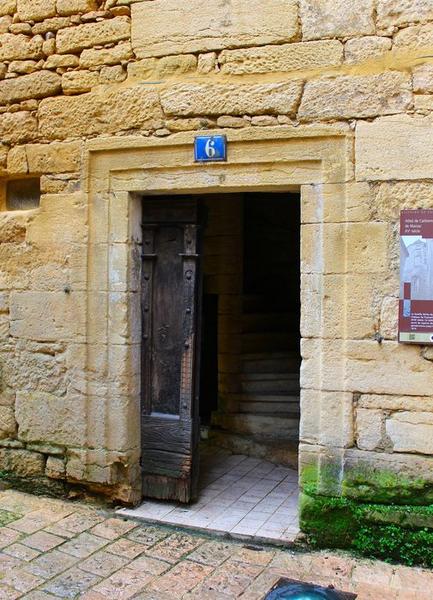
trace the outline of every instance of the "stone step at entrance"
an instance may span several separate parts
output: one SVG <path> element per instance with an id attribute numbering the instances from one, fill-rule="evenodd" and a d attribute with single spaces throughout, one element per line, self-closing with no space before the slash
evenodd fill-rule
<path id="1" fill-rule="evenodd" d="M 263 374 L 259 373 L 248 373 L 242 375 L 241 384 L 242 392 L 254 394 L 282 394 L 299 393 L 299 373 L 267 373 Z"/>
<path id="2" fill-rule="evenodd" d="M 299 352 L 293 351 L 291 352 L 276 352 L 254 353 L 244 353 L 241 358 L 242 368 L 242 373 L 251 373 L 256 374 L 263 373 L 295 373 L 299 371 L 300 366 L 300 362 Z"/>
<path id="3" fill-rule="evenodd" d="M 239 410 L 241 413 L 260 414 L 269 414 L 278 416 L 282 416 L 292 414 L 299 414 L 299 410 L 300 400 L 299 396 L 279 395 L 245 395 L 239 404 Z"/>

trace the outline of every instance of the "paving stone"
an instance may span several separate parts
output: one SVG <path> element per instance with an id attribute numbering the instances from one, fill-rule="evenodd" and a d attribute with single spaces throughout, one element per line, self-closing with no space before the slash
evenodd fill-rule
<path id="1" fill-rule="evenodd" d="M 187 592 L 194 588 L 204 580 L 212 571 L 212 567 L 188 561 L 185 561 L 176 565 L 165 574 L 154 580 L 150 587 L 153 590 L 169 592 L 171 590 L 175 590 L 180 597 Z"/>
<path id="2" fill-rule="evenodd" d="M 226 560 L 236 551 L 237 547 L 234 545 L 221 542 L 211 541 L 203 544 L 194 551 L 187 558 L 192 561 L 211 566 L 218 566 Z"/>
<path id="3" fill-rule="evenodd" d="M 24 566 L 25 562 L 17 558 L 12 557 L 2 553 L 0 555 L 0 573 L 6 572 L 11 569 L 19 568 Z"/>
<path id="4" fill-rule="evenodd" d="M 149 555 L 156 557 L 171 563 L 175 563 L 187 554 L 191 552 L 205 541 L 201 538 L 196 538 L 186 534 L 177 533 L 172 535 L 156 545 L 151 550 L 147 551 Z"/>
<path id="5" fill-rule="evenodd" d="M 247 587 L 262 571 L 263 567 L 230 560 L 219 567 L 206 581 L 203 586 L 203 594 L 207 593 L 207 590 L 219 592 L 226 594 L 232 597 L 236 597 L 242 593 Z"/>
<path id="6" fill-rule="evenodd" d="M 274 552 L 270 551 L 267 551 L 263 548 L 259 547 L 253 548 L 249 548 L 244 546 L 244 547 L 239 548 L 232 558 L 234 560 L 239 560 L 240 562 L 247 563 L 260 566 L 266 566 L 270 563 L 274 556 Z"/>
<path id="7" fill-rule="evenodd" d="M 127 539 L 122 538 L 111 544 L 105 547 L 105 551 L 128 558 L 132 560 L 141 554 L 146 550 L 146 546 L 137 542 Z"/>
<path id="8" fill-rule="evenodd" d="M 113 519 L 108 519 L 97 525 L 90 530 L 90 533 L 110 540 L 114 540 L 124 535 L 128 532 L 137 527 L 137 524 L 130 521 L 123 520 L 116 518 L 111 518 Z"/>
<path id="9" fill-rule="evenodd" d="M 71 539 L 62 546 L 62 552 L 81 558 L 85 558 L 89 556 L 106 545 L 108 544 L 107 540 L 92 535 L 87 533 L 82 533 L 75 538 Z"/>
<path id="10" fill-rule="evenodd" d="M 166 571 L 170 568 L 170 564 L 166 562 L 146 556 L 143 556 L 132 561 L 128 566 L 131 569 L 141 572 L 149 573 L 155 575 L 159 575 Z"/>
<path id="11" fill-rule="evenodd" d="M 69 570 L 50 581 L 43 587 L 43 590 L 62 598 L 75 598 L 100 581 L 100 577 L 90 573 L 87 573 L 76 567 Z"/>
<path id="12" fill-rule="evenodd" d="M 34 549 L 38 550 L 42 552 L 46 552 L 64 543 L 64 539 L 60 537 L 44 531 L 39 531 L 29 536 L 22 541 L 22 543 Z"/>
<path id="13" fill-rule="evenodd" d="M 55 598 L 59 598 L 59 596 L 53 596 L 52 594 L 48 594 L 42 591 L 38 590 L 29 593 L 24 596 L 21 596 L 22 600 L 54 600 Z"/>
<path id="14" fill-rule="evenodd" d="M 80 568 L 85 571 L 103 577 L 107 577 L 116 571 L 128 564 L 129 560 L 123 557 L 108 553 L 104 551 L 99 551 L 80 564 Z"/>
<path id="15" fill-rule="evenodd" d="M 40 552 L 36 550 L 19 543 L 15 543 L 3 549 L 4 553 L 24 561 L 30 561 L 39 556 Z"/>
<path id="16" fill-rule="evenodd" d="M 70 532 L 75 533 L 81 533 L 87 530 L 104 521 L 104 517 L 103 517 L 92 512 L 85 512 L 83 513 L 79 512 L 71 515 L 57 522 L 56 526 Z"/>
<path id="17" fill-rule="evenodd" d="M 0 549 L 10 545 L 18 540 L 22 537 L 22 534 L 9 528 L 4 527 L 0 529 Z"/>
<path id="18" fill-rule="evenodd" d="M 14 568 L 3 572 L 1 580 L 3 584 L 9 586 L 21 592 L 27 592 L 37 587 L 43 583 L 43 579 L 25 571 L 26 570 L 18 568 Z"/>
<path id="19" fill-rule="evenodd" d="M 133 569 L 127 567 L 118 571 L 110 577 L 94 587 L 94 591 L 98 592 L 109 598 L 116 598 L 116 600 L 127 600 L 144 590 L 147 584 L 152 580 L 153 575 L 141 573 Z"/>
<path id="20" fill-rule="evenodd" d="M 22 597 L 22 593 L 9 587 L 5 585 L 0 584 L 0 596 L 1 600 L 14 600 L 20 597 Z"/>
<path id="21" fill-rule="evenodd" d="M 26 570 L 36 575 L 45 579 L 51 578 L 68 569 L 77 562 L 77 558 L 66 554 L 57 550 L 52 550 L 52 551 L 44 554 L 32 561 L 26 568 Z"/>
<path id="22" fill-rule="evenodd" d="M 163 530 L 163 529 L 151 526 L 146 527 L 140 527 L 134 530 L 127 535 L 128 539 L 138 542 L 145 546 L 147 548 L 149 548 L 170 535 L 170 532 Z"/>

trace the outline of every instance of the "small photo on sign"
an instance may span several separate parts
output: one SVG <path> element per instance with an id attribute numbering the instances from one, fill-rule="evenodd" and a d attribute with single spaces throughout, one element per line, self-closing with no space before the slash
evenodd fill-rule
<path id="1" fill-rule="evenodd" d="M 433 344 L 433 209 L 420 209 L 418 210 L 401 210 L 400 229 L 400 289 L 399 312 L 399 341 L 406 343 Z"/>
<path id="2" fill-rule="evenodd" d="M 196 162 L 219 162 L 227 160 L 227 138 L 223 135 L 215 135 L 211 136 L 199 136 L 195 138 L 194 151 L 194 157 Z"/>

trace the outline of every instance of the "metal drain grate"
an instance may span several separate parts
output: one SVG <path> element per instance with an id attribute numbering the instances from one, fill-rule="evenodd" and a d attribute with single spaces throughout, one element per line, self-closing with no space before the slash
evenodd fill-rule
<path id="1" fill-rule="evenodd" d="M 281 578 L 268 593 L 263 600 L 355 600 L 357 596 L 351 593 L 347 593 L 336 590 L 332 588 L 327 588 L 294 580 Z"/>

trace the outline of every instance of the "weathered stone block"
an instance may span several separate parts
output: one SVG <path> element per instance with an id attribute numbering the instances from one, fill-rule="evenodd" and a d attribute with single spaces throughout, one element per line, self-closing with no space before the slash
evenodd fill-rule
<path id="1" fill-rule="evenodd" d="M 311 444 L 318 443 L 320 434 L 320 396 L 321 392 L 317 390 L 302 389 L 301 391 L 300 406 L 301 410 L 300 425 L 300 441 Z"/>
<path id="2" fill-rule="evenodd" d="M 320 79 L 307 82 L 298 114 L 302 120 L 371 117 L 403 112 L 410 107 L 412 101 L 411 78 L 403 73 L 389 72 L 377 75 L 359 76 L 345 76 Z"/>
<path id="3" fill-rule="evenodd" d="M 33 98 L 42 98 L 55 95 L 61 90 L 61 79 L 59 75 L 50 71 L 46 70 L 15 78 L 0 81 L 0 104 L 7 104 Z"/>
<path id="4" fill-rule="evenodd" d="M 428 181 L 388 181 L 380 184 L 376 187 L 376 195 L 373 204 L 375 219 L 383 221 L 398 222 L 401 209 L 431 208 L 433 205 L 433 183 Z M 403 176 L 407 177 L 409 170 L 407 170 Z M 393 172 L 398 170 L 393 166 Z"/>
<path id="5" fill-rule="evenodd" d="M 373 15 L 374 11 L 374 4 L 373 0 L 359 0 L 349 3 L 345 0 L 301 0 L 300 5 L 303 39 L 310 40 L 325 38 L 342 37 L 353 37 L 362 35 L 373 34 L 375 31 L 375 27 Z"/>
<path id="6" fill-rule="evenodd" d="M 49 248 L 52 252 L 57 245 L 61 257 L 65 244 L 74 245 L 86 244 L 88 235 L 87 226 L 87 204 L 84 197 L 79 193 L 47 195 L 42 196 L 37 218 L 31 221 L 28 228 L 26 241 Z M 82 299 L 78 296 L 75 301 L 79 303 Z M 41 266 L 46 265 L 47 258 Z M 56 285 L 55 290 L 59 289 Z M 42 289 L 46 289 L 45 285 Z"/>
<path id="7" fill-rule="evenodd" d="M 102 45 L 130 38 L 130 21 L 128 17 L 115 17 L 115 18 L 98 22 L 84 24 L 60 30 L 57 35 L 56 42 L 57 52 L 63 54 L 74 53 L 98 45 Z"/>
<path id="8" fill-rule="evenodd" d="M 112 66 L 108 66 L 102 67 L 100 72 L 99 83 L 104 85 L 120 83 L 127 78 L 127 73 L 125 69 L 120 65 L 114 65 Z"/>
<path id="9" fill-rule="evenodd" d="M 138 86 L 117 91 L 111 90 L 100 94 L 96 92 L 74 97 L 61 97 L 43 100 L 40 105 L 38 115 L 41 134 L 48 139 L 60 139 L 70 137 L 72 130 L 74 135 L 83 137 L 105 133 L 113 133 L 133 129 L 145 129 L 162 116 L 157 92 L 147 88 Z"/>
<path id="10" fill-rule="evenodd" d="M 320 392 L 320 430 L 319 443 L 325 446 L 343 448 L 353 446 L 354 440 L 354 426 L 353 403 L 353 397 L 352 393 L 330 392 Z"/>
<path id="11" fill-rule="evenodd" d="M 74 55 L 59 55 L 55 54 L 50 56 L 49 56 L 45 62 L 44 67 L 46 69 L 69 68 L 78 67 L 80 62 L 78 57 Z"/>
<path id="12" fill-rule="evenodd" d="M 95 71 L 77 70 L 79 71 L 73 71 L 67 72 L 62 75 L 61 84 L 63 91 L 65 95 L 86 93 L 90 91 L 91 89 L 99 84 L 99 72 Z"/>
<path id="13" fill-rule="evenodd" d="M 399 300 L 394 297 L 385 297 L 382 303 L 380 318 L 380 334 L 386 339 L 397 340 L 398 328 Z"/>
<path id="14" fill-rule="evenodd" d="M 38 126 L 37 120 L 30 112 L 24 111 L 13 113 L 5 113 L 0 115 L 0 137 L 3 142 L 13 144 L 20 143 L 24 143 L 35 140 L 38 134 L 37 130 Z"/>
<path id="15" fill-rule="evenodd" d="M 418 22 L 433 20 L 433 7 L 430 0 L 379 0 L 377 6 L 377 22 L 379 27 L 384 29 Z"/>
<path id="16" fill-rule="evenodd" d="M 3 313 L 8 312 L 9 308 L 9 294 L 5 292 L 0 292 L 0 313 Z"/>
<path id="17" fill-rule="evenodd" d="M 409 348 L 390 341 L 384 341 L 381 345 L 374 341 L 352 341 L 347 343 L 346 355 L 347 359 L 345 375 L 345 384 L 350 389 L 372 394 L 379 393 L 424 395 L 429 380 L 431 380 L 431 365 L 420 356 L 418 348 Z M 330 385 L 333 378 L 330 370 L 326 375 L 327 385 Z M 329 368 L 331 359 L 332 352 L 326 360 Z"/>
<path id="18" fill-rule="evenodd" d="M 30 144 L 25 146 L 28 169 L 30 173 L 59 173 L 78 172 L 80 168 L 82 144 L 80 141 L 46 144 Z"/>
<path id="19" fill-rule="evenodd" d="M 29 74 L 34 72 L 40 70 L 42 61 L 27 60 L 23 61 L 12 61 L 9 65 L 9 72 L 14 73 L 21 75 Z"/>
<path id="20" fill-rule="evenodd" d="M 4 16 L 0 16 L 0 34 L 7 33 L 9 32 L 9 28 L 12 23 L 12 18 L 9 14 Z"/>
<path id="21" fill-rule="evenodd" d="M 344 47 L 345 63 L 354 64 L 369 60 L 376 59 L 382 56 L 387 52 L 391 50 L 392 44 L 392 40 L 386 37 L 372 36 L 366 36 L 368 37 L 355 38 L 347 41 Z"/>
<path id="22" fill-rule="evenodd" d="M 27 158 L 25 146 L 16 146 L 11 148 L 8 154 L 7 165 L 8 175 L 28 174 L 28 169 Z"/>
<path id="23" fill-rule="evenodd" d="M 12 437 L 15 435 L 17 425 L 15 419 L 15 412 L 13 406 L 6 406 L 0 405 L 0 438 L 2 439 Z"/>
<path id="24" fill-rule="evenodd" d="M 394 47 L 398 49 L 407 48 L 429 48 L 433 47 L 433 24 L 427 24 L 423 25 L 418 25 L 402 29 L 394 36 Z"/>
<path id="25" fill-rule="evenodd" d="M 385 437 L 386 433 L 385 428 L 385 417 L 383 411 L 379 410 L 366 410 L 359 407 L 356 412 L 356 437 L 358 449 L 369 450 L 383 449 L 384 445 L 386 442 Z"/>
<path id="26" fill-rule="evenodd" d="M 302 198 L 301 207 L 303 224 L 324 222 L 329 223 L 364 221 L 370 221 L 371 206 L 373 199 L 373 195 L 368 184 L 364 183 L 349 183 L 347 184 L 337 184 L 302 186 Z"/>
<path id="27" fill-rule="evenodd" d="M 43 45 L 43 38 L 40 36 L 36 36 L 31 38 L 21 34 L 17 35 L 6 33 L 1 35 L 0 36 L 0 61 L 6 61 L 32 59 L 39 59 L 43 57 L 42 47 Z"/>
<path id="28" fill-rule="evenodd" d="M 369 394 L 365 395 L 361 395 L 358 401 L 358 405 L 360 408 L 371 409 L 379 409 L 383 411 L 396 411 L 433 412 L 433 398 L 426 396 L 404 396 L 382 395 Z"/>
<path id="29" fill-rule="evenodd" d="M 426 64 L 413 68 L 413 84 L 414 92 L 423 94 L 428 93 L 433 93 L 433 65 Z"/>
<path id="30" fill-rule="evenodd" d="M 396 453 L 390 454 L 349 449 L 345 451 L 344 462 L 345 473 L 344 492 L 346 496 L 365 501 L 375 501 L 383 503 L 410 504 L 430 504 L 433 499 L 433 482 L 432 457 Z"/>
<path id="31" fill-rule="evenodd" d="M 386 431 L 391 440 L 395 452 L 405 452 L 425 454 L 433 454 L 433 414 L 425 412 L 406 412 L 402 411 L 394 414 L 386 420 Z"/>
<path id="32" fill-rule="evenodd" d="M 37 23 L 32 27 L 32 33 L 35 35 L 44 35 L 49 32 L 56 32 L 61 29 L 67 27 L 71 24 L 69 17 L 53 17 Z"/>
<path id="33" fill-rule="evenodd" d="M 42 454 L 31 452 L 25 450 L 11 449 L 0 449 L 0 471 L 12 472 L 17 475 L 23 477 L 38 475 L 43 475 L 45 468 L 45 460 Z"/>
<path id="34" fill-rule="evenodd" d="M 128 40 L 127 42 L 122 42 L 110 48 L 98 49 L 93 49 L 93 48 L 85 50 L 81 53 L 79 61 L 82 68 L 89 68 L 101 65 L 115 65 L 132 58 L 133 54 L 131 44 Z"/>
<path id="35" fill-rule="evenodd" d="M 85 300 L 82 293 L 77 292 L 68 296 L 63 292 L 12 292 L 10 298 L 11 333 L 14 337 L 38 341 L 77 340 L 81 339 L 85 330 Z"/>
<path id="36" fill-rule="evenodd" d="M 387 249 L 388 225 L 384 223 L 357 223 L 341 224 L 327 223 L 322 226 L 316 224 L 302 226 L 301 243 L 301 273 L 379 273 L 388 270 Z"/>
<path id="37" fill-rule="evenodd" d="M 54 456 L 49 456 L 46 463 L 46 468 L 45 473 L 47 477 L 55 479 L 63 479 L 66 474 L 66 467 L 64 459 L 53 457 Z"/>
<path id="38" fill-rule="evenodd" d="M 17 0 L 17 12 L 21 21 L 40 21 L 46 18 L 52 17 L 56 15 L 56 0 Z"/>
<path id="39" fill-rule="evenodd" d="M 198 58 L 198 64 L 197 68 L 199 73 L 204 74 L 212 73 L 216 68 L 216 62 L 217 56 L 216 52 L 208 52 L 210 53 L 200 54 Z"/>
<path id="40" fill-rule="evenodd" d="M 30 393 L 18 392 L 16 402 L 16 417 L 18 424 L 18 438 L 27 442 L 42 442 L 57 444 L 65 446 L 80 446 L 84 444 L 86 424 L 83 401 L 80 397 L 60 397 L 40 392 Z"/>
<path id="41" fill-rule="evenodd" d="M 63 15 L 73 15 L 79 13 L 85 13 L 97 10 L 98 6 L 96 0 L 57 0 L 57 10 L 58 14 Z"/>
<path id="42" fill-rule="evenodd" d="M 302 84 L 298 82 L 291 82 L 287 83 L 253 84 L 229 84 L 225 85 L 197 84 L 182 84 L 176 85 L 161 93 L 161 104 L 166 114 L 180 116 L 213 115 L 229 114 L 234 115 L 273 113 L 278 114 L 294 114 L 300 97 Z"/>
<path id="43" fill-rule="evenodd" d="M 255 48 L 248 48 L 236 50 L 224 50 L 219 57 L 219 62 L 222 66 L 221 72 L 235 75 L 250 73 L 280 72 L 315 69 L 326 66 L 335 66 L 341 64 L 343 59 L 343 45 L 337 40 L 288 44 L 277 46 L 266 46 Z"/>
<path id="44" fill-rule="evenodd" d="M 151 2 L 141 2 L 132 4 L 132 42 L 134 51 L 138 58 L 214 50 L 231 47 L 237 47 L 287 42 L 294 40 L 298 33 L 298 14 L 297 3 L 293 0 L 267 0 L 265 4 L 260 0 L 240 0 L 227 4 L 224 0 L 220 0 L 210 3 L 203 0 L 190 0 L 187 11 L 175 0 L 155 0 Z"/>
<path id="45" fill-rule="evenodd" d="M 433 124 L 431 118 L 411 117 L 407 115 L 397 115 L 378 119 L 371 123 L 362 122 L 358 123 L 356 133 L 356 176 L 358 180 L 427 179 L 431 176 L 433 165 Z M 404 153 L 400 150 L 404 148 Z"/>
<path id="46" fill-rule="evenodd" d="M 414 111 L 422 115 L 426 115 L 430 114 L 433 110 L 433 95 L 430 94 L 426 95 L 414 95 Z"/>
<path id="47" fill-rule="evenodd" d="M 9 15 L 13 15 L 16 11 L 16 7 L 17 3 L 16 0 L 3 0 L 0 4 L 0 16 Z"/>

